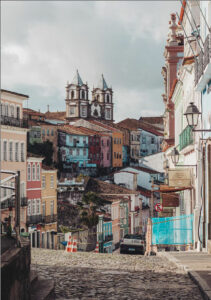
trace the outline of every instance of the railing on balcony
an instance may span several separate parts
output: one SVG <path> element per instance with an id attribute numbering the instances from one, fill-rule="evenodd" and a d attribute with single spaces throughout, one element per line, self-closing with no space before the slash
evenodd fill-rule
<path id="1" fill-rule="evenodd" d="M 53 215 L 42 216 L 42 223 L 46 223 L 44 224 L 50 223 L 57 222 L 57 214 L 53 214 Z"/>
<path id="2" fill-rule="evenodd" d="M 35 224 L 42 223 L 42 215 L 41 214 L 37 215 L 27 216 L 27 224 Z"/>
<path id="3" fill-rule="evenodd" d="M 180 149 L 181 150 L 188 146 L 189 145 L 193 144 L 193 134 L 192 130 L 190 126 L 187 126 L 181 133 L 179 137 L 179 141 Z"/>
<path id="4" fill-rule="evenodd" d="M 24 119 L 18 119 L 14 117 L 2 115 L 0 117 L 0 123 L 3 125 L 16 126 L 14 127 L 28 128 L 28 121 Z"/>
<path id="5" fill-rule="evenodd" d="M 13 196 L 12 198 L 10 198 L 6 200 L 1 203 L 1 209 L 14 208 L 15 206 L 15 200 Z M 22 207 L 25 206 L 29 205 L 28 204 L 28 199 L 25 197 L 21 197 L 20 203 Z"/>
<path id="6" fill-rule="evenodd" d="M 103 240 L 105 242 L 112 241 L 113 239 L 113 234 L 109 234 L 111 235 L 106 235 Z"/>
<path id="7" fill-rule="evenodd" d="M 204 55 L 201 51 L 199 54 L 198 58 L 195 59 L 195 85 L 197 85 L 207 66 L 211 61 L 211 33 L 209 33 L 206 38 L 205 40 L 204 47 Z"/>

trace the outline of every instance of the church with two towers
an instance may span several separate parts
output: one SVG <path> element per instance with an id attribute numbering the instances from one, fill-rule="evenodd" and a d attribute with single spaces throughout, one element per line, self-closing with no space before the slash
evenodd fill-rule
<path id="1" fill-rule="evenodd" d="M 95 119 L 113 122 L 113 93 L 112 88 L 109 88 L 102 74 L 98 84 L 96 88 L 95 86 L 92 91 L 92 101 L 89 100 L 89 89 L 88 84 L 83 82 L 79 74 L 78 69 L 72 82 L 67 84 L 66 89 L 66 120 L 70 122 L 79 119 Z"/>

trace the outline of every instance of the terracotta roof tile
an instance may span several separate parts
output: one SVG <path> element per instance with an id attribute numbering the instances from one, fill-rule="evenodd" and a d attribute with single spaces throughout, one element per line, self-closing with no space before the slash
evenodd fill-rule
<path id="1" fill-rule="evenodd" d="M 60 120 L 65 120 L 66 118 L 66 111 L 58 111 L 56 112 L 46 112 L 45 115 L 46 119 L 48 119 L 55 120 L 53 119 Z"/>

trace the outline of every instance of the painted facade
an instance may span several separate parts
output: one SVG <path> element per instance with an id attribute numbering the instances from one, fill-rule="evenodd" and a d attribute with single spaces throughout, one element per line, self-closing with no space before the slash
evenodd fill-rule
<path id="1" fill-rule="evenodd" d="M 1 94 L 1 156 L 1 169 L 4 170 L 16 171 L 20 171 L 20 196 L 21 200 L 20 221 L 20 228 L 22 232 L 26 230 L 26 215 L 27 211 L 26 190 L 26 158 L 27 136 L 27 122 L 23 118 L 23 102 L 28 100 L 29 96 L 6 90 L 1 89 Z M 11 216 L 12 222 L 12 226 L 13 228 L 15 223 L 14 195 L 13 191 L 2 187 L 1 192 L 1 210 L 2 220 Z M 8 180 L 3 184 L 12 187 L 16 186 L 15 185 L 14 180 Z M 6 174 L 1 174 L 1 181 L 6 179 L 10 175 Z"/>

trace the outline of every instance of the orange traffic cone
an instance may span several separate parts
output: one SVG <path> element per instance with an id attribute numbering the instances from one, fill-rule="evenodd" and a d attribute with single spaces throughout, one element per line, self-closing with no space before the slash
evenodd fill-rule
<path id="1" fill-rule="evenodd" d="M 77 252 L 77 239 L 75 238 L 73 238 L 73 245 L 72 252 Z"/>
<path id="2" fill-rule="evenodd" d="M 99 253 L 99 242 L 97 241 L 95 250 L 94 251 L 95 253 Z"/>
<path id="3" fill-rule="evenodd" d="M 72 237 L 70 233 L 69 238 L 69 240 L 66 248 L 66 252 L 71 253 L 69 252 L 73 252 L 72 249 L 73 251 L 72 246 Z"/>

